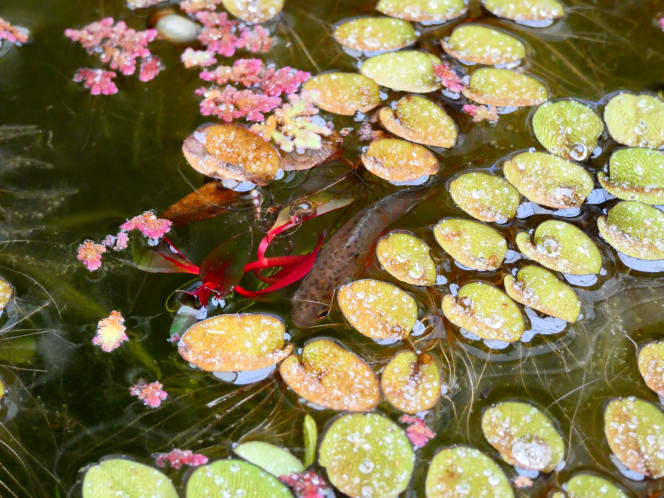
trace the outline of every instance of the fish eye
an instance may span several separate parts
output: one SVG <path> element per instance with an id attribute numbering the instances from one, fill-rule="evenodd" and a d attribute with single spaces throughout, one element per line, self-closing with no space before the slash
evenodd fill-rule
<path id="1" fill-rule="evenodd" d="M 324 310 L 320 312 L 317 316 L 318 319 L 322 319 L 327 317 L 329 313 L 330 309 L 329 308 L 325 308 Z"/>

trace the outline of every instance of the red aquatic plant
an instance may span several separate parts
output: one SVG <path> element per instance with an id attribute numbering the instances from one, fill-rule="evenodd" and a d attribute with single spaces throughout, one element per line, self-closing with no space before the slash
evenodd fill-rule
<path id="1" fill-rule="evenodd" d="M 85 68 L 79 68 L 76 73 L 73 79 L 74 82 L 83 82 L 85 88 L 89 89 L 92 95 L 112 95 L 118 92 L 118 89 L 113 80 L 118 74 L 113 71 L 106 71 L 101 69 Z"/>
<path id="2" fill-rule="evenodd" d="M 324 478 L 311 469 L 306 471 L 279 476 L 279 480 L 292 489 L 298 498 L 322 498 L 326 496 L 329 485 Z"/>
<path id="3" fill-rule="evenodd" d="M 152 241 L 155 241 L 163 237 L 170 229 L 172 224 L 170 220 L 162 219 L 158 218 L 152 211 L 145 211 L 143 214 L 135 216 L 120 226 L 121 231 L 128 232 L 133 230 L 137 230 Z"/>
<path id="4" fill-rule="evenodd" d="M 186 68 L 199 67 L 208 67 L 214 65 L 216 62 L 216 58 L 214 54 L 205 50 L 195 50 L 189 46 L 181 55 L 181 60 Z"/>
<path id="5" fill-rule="evenodd" d="M 101 267 L 102 261 L 102 256 L 107 250 L 105 246 L 101 244 L 97 244 L 93 241 L 88 239 L 78 246 L 77 253 L 77 259 L 83 263 L 89 271 L 95 271 Z"/>
<path id="6" fill-rule="evenodd" d="M 213 89 L 201 88 L 195 92 L 204 97 L 200 104 L 200 113 L 205 116 L 214 115 L 223 121 L 228 123 L 241 118 L 259 122 L 265 119 L 264 113 L 270 112 L 277 108 L 281 103 L 281 99 L 277 97 L 272 97 L 262 94 L 255 93 L 249 90 L 239 90 L 227 85 L 224 89 L 212 88 Z"/>
<path id="7" fill-rule="evenodd" d="M 492 106 L 476 105 L 471 104 L 467 104 L 462 107 L 463 112 L 472 116 L 474 122 L 480 122 L 484 120 L 488 120 L 492 123 L 496 123 L 499 119 L 496 107 Z"/>
<path id="8" fill-rule="evenodd" d="M 140 379 L 137 383 L 129 388 L 130 395 L 136 397 L 140 400 L 147 406 L 153 408 L 158 408 L 163 400 L 167 398 L 168 394 L 161 388 L 163 387 L 161 383 L 157 381 L 148 384 L 144 379 Z"/>
<path id="9" fill-rule="evenodd" d="M 453 70 L 449 63 L 445 62 L 433 66 L 435 76 L 437 77 L 444 87 L 454 92 L 461 92 L 464 86 L 463 80 Z"/>
<path id="10" fill-rule="evenodd" d="M 198 453 L 194 453 L 190 450 L 183 450 L 175 448 L 167 453 L 156 453 L 152 455 L 155 460 L 155 463 L 160 467 L 164 467 L 169 466 L 174 469 L 178 469 L 184 466 L 190 466 L 194 467 L 206 464 L 208 461 L 208 457 Z"/>
<path id="11" fill-rule="evenodd" d="M 435 437 L 435 433 L 427 426 L 423 420 L 416 416 L 404 415 L 398 420 L 401 422 L 409 425 L 406 431 L 407 436 L 411 442 L 417 449 L 425 446 L 431 438 Z"/>
<path id="12" fill-rule="evenodd" d="M 272 39 L 266 29 L 261 26 L 250 27 L 238 20 L 229 20 L 227 13 L 220 13 L 207 10 L 201 10 L 195 13 L 196 19 L 203 24 L 203 28 L 198 38 L 208 52 L 225 57 L 232 57 L 237 50 L 244 49 L 254 53 L 264 53 L 270 50 L 272 46 Z"/>
<path id="13" fill-rule="evenodd" d="M 121 313 L 113 310 L 108 317 L 99 321 L 96 336 L 92 339 L 92 343 L 100 347 L 105 352 L 111 352 L 119 347 L 122 342 L 128 341 L 128 337 L 125 333 L 124 319 Z"/>
<path id="14" fill-rule="evenodd" d="M 4 19 L 0 18 L 0 43 L 4 40 L 8 42 L 16 45 L 20 45 L 27 42 L 29 38 L 29 32 L 25 27 L 14 26 Z"/>

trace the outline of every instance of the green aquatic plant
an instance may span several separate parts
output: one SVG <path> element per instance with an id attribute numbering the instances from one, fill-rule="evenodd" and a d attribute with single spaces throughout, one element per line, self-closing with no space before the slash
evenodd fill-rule
<path id="1" fill-rule="evenodd" d="M 439 58 L 427 52 L 406 50 L 408 51 L 392 52 L 374 56 L 365 61 L 360 68 L 362 74 L 370 78 L 380 85 L 395 90 L 417 93 L 428 93 L 438 89 L 442 86 L 434 74 L 434 66 L 441 63 Z"/>
<path id="2" fill-rule="evenodd" d="M 464 211 L 480 221 L 491 222 L 503 222 L 512 219 L 516 214 L 520 200 L 518 191 L 503 178 L 480 172 L 469 172 L 461 175 L 451 182 L 449 186 L 450 195 L 456 204 Z"/>
<path id="3" fill-rule="evenodd" d="M 481 68 L 473 72 L 468 86 L 464 87 L 463 93 L 469 100 L 485 105 L 505 107 L 524 107 L 538 105 L 548 100 L 548 92 L 545 86 L 539 81 L 531 76 L 505 69 L 489 68 Z"/>
<path id="4" fill-rule="evenodd" d="M 496 16 L 523 22 L 534 21 L 548 21 L 562 17 L 564 14 L 563 6 L 555 0 L 483 0 L 484 7 Z"/>
<path id="5" fill-rule="evenodd" d="M 479 222 L 457 218 L 446 218 L 435 225 L 434 230 L 435 237 L 440 246 L 457 261 L 465 266 L 479 270 L 494 270 L 500 267 L 507 253 L 507 243 L 503 236 L 495 229 Z"/>
<path id="6" fill-rule="evenodd" d="M 477 24 L 465 24 L 456 28 L 448 39 L 443 41 L 443 47 L 446 53 L 462 61 L 487 65 L 510 64 L 517 63 L 526 56 L 526 50 L 524 44 L 516 38 L 502 31 L 496 30 L 489 27 Z"/>
<path id="7" fill-rule="evenodd" d="M 380 178 L 394 182 L 409 182 L 436 174 L 439 170 L 439 163 L 435 156 L 425 147 L 402 140 L 389 138 L 374 140 L 361 158 L 363 164 L 369 171 Z"/>
<path id="8" fill-rule="evenodd" d="M 233 450 L 235 454 L 247 461 L 259 467 L 270 474 L 276 477 L 289 474 L 303 472 L 305 469 L 303 464 L 300 460 L 285 449 L 279 447 L 262 441 L 250 441 L 238 444 Z"/>
<path id="9" fill-rule="evenodd" d="M 467 10 L 467 6 L 465 0 L 380 0 L 376 6 L 376 10 L 386 15 L 411 21 L 427 23 L 438 23 L 450 20 L 463 15 Z"/>
<path id="10" fill-rule="evenodd" d="M 160 498 L 177 498 L 178 494 L 170 479 L 158 470 L 131 460 L 120 458 L 109 458 L 88 468 L 83 479 L 82 494 L 84 498 L 108 498 L 120 496 L 152 496 Z"/>
<path id="11" fill-rule="evenodd" d="M 606 216 L 602 216 L 597 219 L 598 228 L 603 238 L 613 247 L 617 250 L 635 258 L 646 260 L 659 260 L 664 259 L 664 213 L 655 207 L 631 201 L 622 201 L 609 210 Z"/>
<path id="12" fill-rule="evenodd" d="M 646 94 L 636 95 L 622 91 L 610 99 L 604 110 L 604 119 L 611 137 L 618 143 L 632 147 L 645 147 L 657 149 L 664 145 L 664 101 L 657 97 Z"/>
<path id="13" fill-rule="evenodd" d="M 441 395 L 441 373 L 435 359 L 430 355 L 426 353 L 419 355 L 411 351 L 401 351 L 395 355 L 385 367 L 381 376 L 381 386 L 386 399 L 396 408 L 406 413 L 413 414 L 431 409 L 438 403 Z"/>
<path id="14" fill-rule="evenodd" d="M 368 17 L 351 20 L 343 23 L 336 28 L 333 35 L 336 41 L 347 48 L 362 52 L 377 52 L 397 50 L 411 45 L 417 41 L 418 36 L 410 23 L 406 21 L 386 17 L 372 18 Z"/>
<path id="15" fill-rule="evenodd" d="M 216 461 L 198 468 L 192 473 L 187 482 L 186 489 L 186 496 L 192 498 L 209 495 L 214 492 L 221 496 L 225 494 L 231 496 L 243 496 L 247 498 L 263 498 L 267 496 L 278 497 L 291 497 L 292 495 L 288 488 L 275 477 L 256 466 L 240 460 L 229 459 Z"/>
<path id="16" fill-rule="evenodd" d="M 564 486 L 564 488 L 570 498 L 593 498 L 597 496 L 602 496 L 608 498 L 627 498 L 628 496 L 625 492 L 608 480 L 602 477 L 587 473 L 580 473 L 573 476 Z"/>
<path id="17" fill-rule="evenodd" d="M 411 234 L 400 232 L 391 232 L 379 240 L 376 246 L 376 255 L 380 264 L 386 271 L 399 280 L 405 283 L 421 286 L 432 286 L 436 280 L 436 270 L 434 262 L 430 255 L 430 248 L 425 242 Z"/>
<path id="18" fill-rule="evenodd" d="M 342 115 L 353 115 L 358 112 L 367 112 L 380 105 L 379 88 L 373 80 L 360 74 L 352 73 L 332 72 L 315 76 L 306 82 L 303 87 L 305 91 L 313 91 L 317 92 L 315 100 L 317 106 L 326 111 Z"/>
<path id="19" fill-rule="evenodd" d="M 603 172 L 598 172 L 597 176 L 602 187 L 611 194 L 621 199 L 642 202 L 646 204 L 658 205 L 664 203 L 664 153 L 646 148 L 622 148 L 614 151 L 611 155 L 609 161 L 608 175 Z"/>
<path id="20" fill-rule="evenodd" d="M 656 341 L 644 345 L 640 350 L 638 354 L 638 369 L 647 386 L 664 399 L 664 376 L 661 374 L 664 373 L 664 341 Z"/>

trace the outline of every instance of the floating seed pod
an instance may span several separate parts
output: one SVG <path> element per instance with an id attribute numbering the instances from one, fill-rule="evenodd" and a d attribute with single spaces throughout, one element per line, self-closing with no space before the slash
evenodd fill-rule
<path id="1" fill-rule="evenodd" d="M 394 90 L 418 93 L 426 93 L 434 91 L 440 88 L 441 84 L 435 76 L 433 66 L 441 63 L 439 58 L 429 53 L 418 51 L 399 51 L 374 56 L 365 61 L 360 68 L 363 75 L 373 80 L 378 84 Z"/>
<path id="2" fill-rule="evenodd" d="M 646 204 L 657 205 L 664 204 L 664 153 L 646 148 L 623 148 L 612 152 L 609 162 L 609 177 L 603 172 L 598 172 L 598 178 L 601 186 L 611 194 L 621 199 L 642 202 Z"/>
<path id="3" fill-rule="evenodd" d="M 153 468 L 125 458 L 108 458 L 92 466 L 87 470 L 83 479 L 82 494 L 83 498 L 111 498 L 119 496 L 128 496 L 132 497 L 147 496 L 158 498 L 178 498 L 178 494 L 170 479 L 159 471 Z"/>
<path id="4" fill-rule="evenodd" d="M 664 398 L 664 341 L 658 341 L 649 343 L 642 347 L 638 355 L 638 368 L 647 386 L 661 397 Z"/>
<path id="5" fill-rule="evenodd" d="M 381 386 L 386 399 L 397 409 L 409 414 L 413 414 L 433 408 L 441 397 L 441 377 L 440 370 L 433 357 L 426 353 L 418 355 L 411 351 L 403 351 L 396 354 L 386 366 L 381 376 Z"/>
<path id="6" fill-rule="evenodd" d="M 604 414 L 604 432 L 612 451 L 621 463 L 630 470 L 654 479 L 664 476 L 664 429 L 664 413 L 651 403 L 634 397 L 615 399 L 608 404 Z"/>
<path id="7" fill-rule="evenodd" d="M 408 486 L 414 467 L 415 456 L 411 445 L 404 431 L 387 417 L 375 413 L 344 415 L 334 421 L 323 438 L 319 452 L 319 464 L 325 468 L 330 482 L 343 493 L 352 497 L 369 497 L 396 498 Z"/>
<path id="8" fill-rule="evenodd" d="M 564 487 L 569 498 L 596 498 L 600 496 L 603 498 L 628 498 L 628 495 L 615 485 L 606 479 L 595 475 L 584 473 L 579 473 L 574 476 L 566 483 Z"/>
<path id="9" fill-rule="evenodd" d="M 608 215 L 599 217 L 597 222 L 600 233 L 605 240 L 615 249 L 634 258 L 651 261 L 664 259 L 664 213 L 657 208 L 633 201 L 622 201 L 608 211 Z"/>
<path id="10" fill-rule="evenodd" d="M 303 472 L 305 469 L 301 461 L 285 449 L 262 441 L 248 441 L 250 442 L 238 444 L 233 450 L 236 455 L 261 468 L 270 474 L 276 477 L 293 473 Z"/>
<path id="11" fill-rule="evenodd" d="M 516 63 L 525 57 L 526 53 L 524 44 L 516 38 L 501 31 L 477 24 L 464 24 L 456 27 L 449 39 L 443 41 L 443 47 L 446 53 L 464 62 L 491 65 Z"/>
<path id="12" fill-rule="evenodd" d="M 393 134 L 410 141 L 430 146 L 450 148 L 456 144 L 458 136 L 457 128 L 453 120 L 442 108 L 426 98 L 415 95 L 409 95 L 402 98 L 397 102 L 394 110 L 388 107 L 380 108 L 379 117 L 382 125 Z"/>
<path id="13" fill-rule="evenodd" d="M 407 233 L 393 231 L 378 241 L 376 248 L 376 255 L 382 267 L 389 273 L 400 281 L 414 285 L 423 286 L 430 286 L 434 284 L 436 279 L 436 272 L 435 265 L 430 255 L 430 247 L 419 238 Z"/>
<path id="14" fill-rule="evenodd" d="M 459 218 L 448 218 L 440 221 L 434 228 L 434 235 L 440 246 L 458 262 L 463 265 L 478 270 L 495 270 L 501 265 L 507 253 L 507 243 L 503 236 L 493 228 L 478 222 Z"/>
<path id="15" fill-rule="evenodd" d="M 480 104 L 504 107 L 523 107 L 537 105 L 546 101 L 548 97 L 548 92 L 544 85 L 535 78 L 511 70 L 492 68 L 482 68 L 475 71 L 471 77 L 470 84 L 463 89 L 463 93 L 468 99 Z"/>
<path id="16" fill-rule="evenodd" d="M 518 191 L 508 182 L 503 178 L 489 174 L 477 172 L 470 172 L 461 175 L 449 184 L 450 195 L 459 208 L 480 221 L 491 222 L 504 222 L 513 218 L 517 211 L 520 199 Z"/>
<path id="17" fill-rule="evenodd" d="M 509 498 L 514 496 L 510 483 L 502 470 L 493 460 L 477 449 L 464 446 L 441 449 L 433 458 L 426 477 L 425 492 L 427 498 L 447 498 L 459 496 L 460 491 L 464 496 L 479 497 Z"/>
<path id="18" fill-rule="evenodd" d="M 317 339 L 306 344 L 302 352 L 302 360 L 295 354 L 283 361 L 280 367 L 281 376 L 288 386 L 300 396 L 312 403 L 332 410 L 365 411 L 373 409 L 378 403 L 380 398 L 380 389 L 378 379 L 372 370 L 361 358 L 330 340 L 324 339 Z"/>
<path id="19" fill-rule="evenodd" d="M 473 282 L 460 287 L 457 296 L 445 295 L 442 302 L 442 309 L 446 318 L 454 324 L 469 331 L 485 340 L 497 340 L 507 342 L 517 342 L 521 337 L 525 328 L 523 317 L 519 308 L 510 298 L 494 286 L 481 282 Z"/>
<path id="20" fill-rule="evenodd" d="M 266 185 L 274 179 L 280 167 L 280 159 L 278 151 L 258 135 L 237 124 L 219 124 L 200 128 L 185 139 L 182 149 L 185 156 L 190 165 L 197 171 L 209 177 L 223 179 L 230 179 L 242 182 L 249 182 L 258 185 Z"/>
<path id="21" fill-rule="evenodd" d="M 535 231 L 532 242 L 529 233 L 521 232 L 517 234 L 516 241 L 518 248 L 526 257 L 535 261 L 552 270 L 574 275 L 598 274 L 601 269 L 602 258 L 598 248 L 590 238 L 580 229 L 569 223 L 556 220 L 547 220 L 539 225 Z"/>
<path id="22" fill-rule="evenodd" d="M 412 25 L 407 21 L 385 17 L 366 17 L 351 20 L 343 23 L 337 27 L 333 35 L 337 42 L 350 49 L 362 52 L 377 52 L 397 50 L 409 46 L 416 42 L 418 37 Z"/>
<path id="23" fill-rule="evenodd" d="M 618 143 L 632 147 L 645 147 L 657 149 L 664 145 L 664 101 L 654 96 L 644 94 L 636 95 L 629 93 L 621 93 L 611 98 L 604 111 L 604 119 L 611 137 Z"/>
<path id="24" fill-rule="evenodd" d="M 319 95 L 315 100 L 317 106 L 323 110 L 337 114 L 351 116 L 358 112 L 367 112 L 379 105 L 381 101 L 378 86 L 373 80 L 360 74 L 340 72 L 334 72 L 317 75 L 305 83 L 303 89 L 307 91 L 318 91 Z"/>
<path id="25" fill-rule="evenodd" d="M 175 44 L 189 43 L 197 38 L 201 31 L 201 26 L 184 16 L 178 14 L 171 8 L 161 10 L 150 17 L 149 24 L 157 30 L 159 38 L 167 40 Z"/>
<path id="26" fill-rule="evenodd" d="M 268 21 L 276 16 L 283 10 L 284 0 L 222 0 L 223 7 L 234 16 L 248 23 L 258 24 Z"/>
<path id="27" fill-rule="evenodd" d="M 542 268 L 530 265 L 519 270 L 516 279 L 510 275 L 505 275 L 504 284 L 507 294 L 514 300 L 539 312 L 573 323 L 577 320 L 580 314 L 581 304 L 573 289 L 558 279 L 554 274 Z"/>
<path id="28" fill-rule="evenodd" d="M 221 315 L 206 319 L 194 325 L 185 332 L 179 344 L 178 351 L 184 359 L 206 371 L 241 371 L 258 370 L 276 364 L 291 353 L 293 345 L 284 342 L 285 326 L 281 320 L 271 315 L 255 313 Z"/>
<path id="29" fill-rule="evenodd" d="M 436 174 L 439 169 L 439 163 L 433 154 L 425 147 L 402 140 L 385 138 L 372 141 L 367 151 L 361 157 L 362 162 L 369 171 L 380 178 L 393 182 L 409 182 L 430 175 Z"/>
<path id="30" fill-rule="evenodd" d="M 429 24 L 434 23 L 440 23 L 463 15 L 467 10 L 467 2 L 464 0 L 380 0 L 376 6 L 376 10 L 386 15 L 407 20 Z"/>
<path id="31" fill-rule="evenodd" d="M 559 18 L 564 15 L 564 8 L 555 0 L 482 0 L 485 8 L 496 16 L 517 21 L 524 21 L 528 22 L 537 21 L 547 21 Z"/>
<path id="32" fill-rule="evenodd" d="M 292 498 L 291 491 L 275 477 L 256 466 L 240 460 L 225 459 L 216 461 L 199 467 L 189 476 L 186 487 L 186 496 L 193 498 L 205 496 L 227 496 L 249 498 L 282 497 Z"/>
<path id="33" fill-rule="evenodd" d="M 401 340 L 408 336 L 417 319 L 417 305 L 411 296 L 394 285 L 377 280 L 369 279 L 363 279 L 340 287 L 337 294 L 337 300 L 342 312 L 351 325 L 362 334 L 373 339 L 394 339 Z"/>
<path id="34" fill-rule="evenodd" d="M 522 152 L 505 161 L 503 168 L 505 178 L 518 189 L 520 193 L 529 200 L 543 206 L 561 209 L 576 207 L 580 207 L 593 189 L 594 185 L 593 178 L 583 167 L 554 155 L 542 152 Z"/>
<path id="35" fill-rule="evenodd" d="M 0 315 L 10 301 L 13 296 L 14 290 L 12 286 L 7 281 L 0 277 Z"/>
<path id="36" fill-rule="evenodd" d="M 597 148 L 598 140 L 604 129 L 603 122 L 591 107 L 572 99 L 567 99 L 554 102 L 548 102 L 540 106 L 533 116 L 532 122 L 533 130 L 537 139 L 547 151 L 569 160 L 584 161 Z"/>
<path id="37" fill-rule="evenodd" d="M 519 402 L 501 402 L 487 409 L 482 416 L 481 425 L 485 438 L 500 454 L 504 461 L 511 465 L 530 470 L 547 473 L 558 467 L 565 457 L 565 445 L 561 436 L 549 418 L 537 408 L 527 403 Z"/>

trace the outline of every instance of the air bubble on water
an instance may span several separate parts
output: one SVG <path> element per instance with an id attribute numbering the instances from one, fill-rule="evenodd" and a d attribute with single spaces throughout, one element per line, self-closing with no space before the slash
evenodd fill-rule
<path id="1" fill-rule="evenodd" d="M 425 332 L 426 328 L 424 324 L 420 321 L 418 319 L 413 327 L 410 335 L 416 337 L 420 335 Z"/>
<path id="2" fill-rule="evenodd" d="M 525 26 L 535 28 L 543 28 L 551 26 L 553 23 L 553 19 L 546 19 L 544 20 L 514 20 L 515 23 Z"/>
<path id="3" fill-rule="evenodd" d="M 289 215 L 292 223 L 301 223 L 305 219 L 315 216 L 317 210 L 315 205 L 311 202 L 305 199 L 304 201 L 291 205 L 289 209 Z"/>
<path id="4" fill-rule="evenodd" d="M 367 474 L 371 472 L 373 470 L 374 466 L 373 462 L 367 458 L 364 458 L 360 463 L 358 468 L 361 473 Z"/>
<path id="5" fill-rule="evenodd" d="M 572 285 L 584 287 L 589 287 L 593 285 L 597 282 L 598 278 L 597 274 L 579 275 L 574 275 L 565 273 L 564 276 L 567 281 Z"/>
<path id="6" fill-rule="evenodd" d="M 617 251 L 619 258 L 624 265 L 631 269 L 645 273 L 655 273 L 664 272 L 664 260 L 659 260 L 651 261 L 639 259 Z"/>
<path id="7" fill-rule="evenodd" d="M 445 276 L 441 275 L 436 275 L 435 285 L 442 285 L 446 284 L 448 280 L 447 279 Z"/>
<path id="8" fill-rule="evenodd" d="M 496 350 L 502 350 L 507 348 L 510 344 L 509 342 L 498 340 L 484 339 L 483 341 L 485 345 L 486 346 L 491 349 Z"/>
<path id="9" fill-rule="evenodd" d="M 646 476 L 635 471 L 628 469 L 615 455 L 611 454 L 610 459 L 620 472 L 623 475 L 627 478 L 636 481 L 643 481 Z"/>
<path id="10" fill-rule="evenodd" d="M 588 151 L 585 145 L 580 143 L 576 143 L 570 150 L 570 155 L 573 159 L 577 161 L 581 161 L 585 159 L 587 155 Z"/>
<path id="11" fill-rule="evenodd" d="M 648 128 L 646 123 L 642 120 L 640 120 L 638 124 L 634 127 L 634 133 L 638 135 L 643 135 L 647 132 Z"/>
<path id="12" fill-rule="evenodd" d="M 468 330 L 464 328 L 460 328 L 460 334 L 464 337 L 470 340 L 477 341 L 483 339 L 479 336 Z"/>

